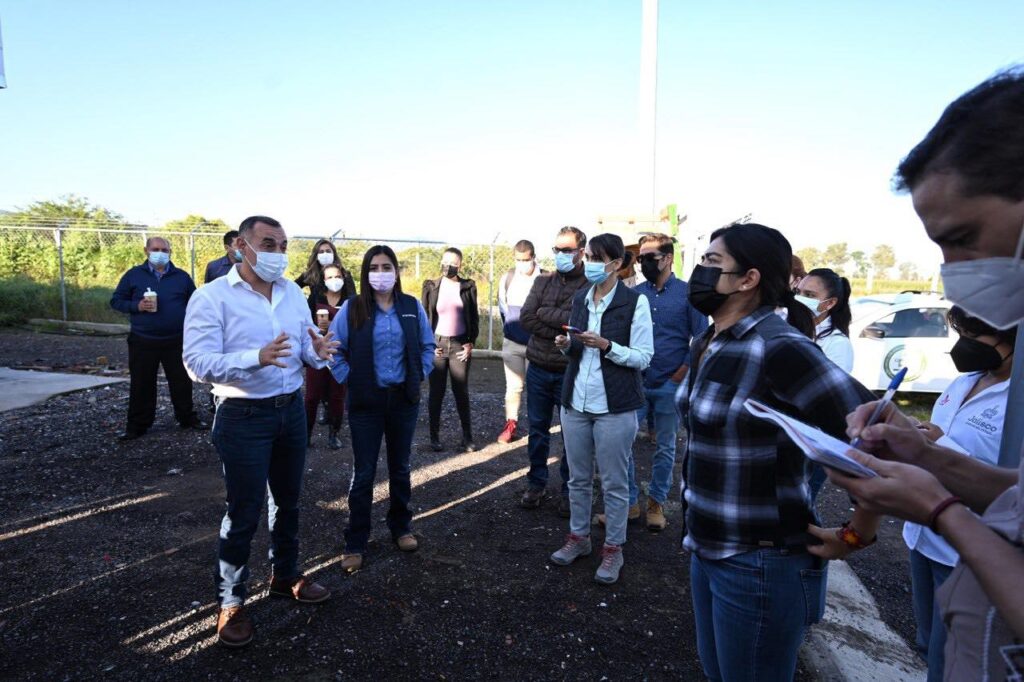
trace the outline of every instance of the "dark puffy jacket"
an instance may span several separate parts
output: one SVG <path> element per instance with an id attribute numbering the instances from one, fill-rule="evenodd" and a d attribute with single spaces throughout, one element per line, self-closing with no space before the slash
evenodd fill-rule
<path id="1" fill-rule="evenodd" d="M 473 280 L 459 277 L 460 295 L 463 305 L 464 334 L 456 340 L 463 344 L 475 344 L 479 333 L 479 313 L 476 284 Z M 430 322 L 432 329 L 436 329 L 438 321 L 437 306 L 438 295 L 441 278 L 434 278 L 423 281 L 421 301 Z"/>
<path id="2" fill-rule="evenodd" d="M 556 272 L 543 274 L 536 279 L 520 313 L 520 323 L 531 335 L 527 348 L 527 360 L 548 371 L 557 372 L 564 371 L 568 365 L 568 357 L 553 345 L 555 337 L 565 333 L 562 327 L 568 324 L 574 294 L 589 285 L 580 263 L 576 269 L 566 274 Z"/>

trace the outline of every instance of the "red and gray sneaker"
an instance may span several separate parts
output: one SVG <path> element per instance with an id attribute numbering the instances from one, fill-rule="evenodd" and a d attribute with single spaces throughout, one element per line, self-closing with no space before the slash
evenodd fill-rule
<path id="1" fill-rule="evenodd" d="M 580 536 L 570 533 L 567 537 L 565 545 L 550 556 L 550 560 L 555 564 L 565 566 L 570 564 L 579 558 L 590 555 L 592 551 L 592 546 L 590 536 Z"/>
<path id="2" fill-rule="evenodd" d="M 517 421 L 518 420 L 508 419 L 502 431 L 497 438 L 497 442 L 507 444 L 513 441 L 516 437 Z"/>
<path id="3" fill-rule="evenodd" d="M 620 571 L 624 564 L 621 546 L 611 545 L 605 544 L 602 549 L 602 561 L 595 574 L 595 580 L 600 583 L 605 584 L 612 584 L 618 581 Z"/>

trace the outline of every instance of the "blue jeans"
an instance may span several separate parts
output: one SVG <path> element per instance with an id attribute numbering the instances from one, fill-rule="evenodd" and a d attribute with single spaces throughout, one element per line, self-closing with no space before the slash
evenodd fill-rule
<path id="1" fill-rule="evenodd" d="M 226 512 L 221 525 L 215 581 L 219 603 L 222 607 L 242 604 L 245 599 L 251 541 L 259 523 L 264 497 L 268 502 L 268 523 L 271 541 L 269 555 L 275 577 L 290 578 L 300 575 L 297 564 L 298 547 L 299 501 L 307 444 L 305 413 L 301 394 L 297 393 L 287 405 L 277 407 L 247 403 L 230 399 L 219 400 L 212 432 L 212 440 L 221 459 L 226 489 Z"/>
<path id="2" fill-rule="evenodd" d="M 675 393 L 679 384 L 671 381 L 667 381 L 658 388 L 645 388 L 646 404 L 637 411 L 637 419 L 639 423 L 646 419 L 648 413 L 653 413 L 656 437 L 656 448 L 651 467 L 651 481 L 648 491 L 648 497 L 663 505 L 668 498 L 672 485 L 672 478 L 676 452 L 676 439 L 679 421 L 675 400 Z M 636 482 L 633 449 L 630 448 L 628 467 L 629 499 L 630 505 L 638 504 L 639 490 Z"/>
<path id="3" fill-rule="evenodd" d="M 776 680 L 790 682 L 794 676 L 798 654 L 807 626 L 820 621 L 824 611 L 828 563 L 805 552 L 791 553 L 776 549 L 761 549 L 719 560 L 702 559 L 695 552 L 691 556 L 691 586 L 697 636 L 698 651 L 705 674 L 710 680 L 731 682 Z"/>
<path id="4" fill-rule="evenodd" d="M 387 514 L 387 524 L 394 539 L 411 532 L 412 513 L 410 509 L 411 487 L 410 457 L 419 408 L 418 404 L 410 404 L 405 396 L 404 390 L 387 391 L 387 397 L 380 408 L 367 410 L 351 409 L 349 417 L 354 463 L 353 473 L 348 497 L 349 513 L 349 524 L 345 531 L 345 553 L 364 553 L 370 536 L 373 489 L 382 438 L 386 443 L 389 484 L 389 506 Z"/>
<path id="5" fill-rule="evenodd" d="M 530 362 L 526 375 L 527 409 L 529 425 L 528 450 L 530 467 L 527 477 L 528 485 L 532 488 L 546 488 L 549 475 L 547 461 L 550 451 L 550 429 L 554 411 L 560 407 L 564 372 L 550 372 Z M 562 482 L 561 491 L 563 495 L 568 495 L 569 468 L 564 453 L 559 466 Z"/>
<path id="6" fill-rule="evenodd" d="M 943 682 L 944 650 L 946 639 L 946 630 L 934 594 L 949 576 L 954 568 L 930 559 L 916 550 L 910 550 L 910 563 L 914 614 L 917 626 L 916 644 L 919 652 L 926 661 L 928 668 L 928 682 Z"/>

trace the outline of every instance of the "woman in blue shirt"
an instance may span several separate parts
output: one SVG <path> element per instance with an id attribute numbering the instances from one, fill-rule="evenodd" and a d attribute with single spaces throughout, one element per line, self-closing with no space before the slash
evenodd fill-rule
<path id="1" fill-rule="evenodd" d="M 349 382 L 349 421 L 354 459 L 353 475 L 348 497 L 349 524 L 345 531 L 345 545 L 342 567 L 347 573 L 361 569 L 370 533 L 373 488 L 381 440 L 386 440 L 390 497 L 387 521 L 393 538 L 401 551 L 415 551 L 419 544 L 412 531 L 410 459 L 419 406 L 420 384 L 432 370 L 435 345 L 431 328 L 423 308 L 414 297 L 402 293 L 398 260 L 393 250 L 385 245 L 375 245 L 366 252 L 362 261 L 360 293 L 345 303 L 335 317 L 330 329 L 340 344 L 331 371 L 339 383 Z"/>

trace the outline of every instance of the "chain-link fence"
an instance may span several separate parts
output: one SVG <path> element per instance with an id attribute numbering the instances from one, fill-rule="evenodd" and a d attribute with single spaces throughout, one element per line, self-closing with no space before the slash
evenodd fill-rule
<path id="1" fill-rule="evenodd" d="M 224 255 L 223 233 L 196 230 L 191 232 L 168 232 L 145 226 L 66 227 L 59 225 L 0 226 L 0 312 L 0 324 L 30 317 L 96 322 L 124 322 L 123 316 L 109 308 L 110 295 L 123 274 L 131 267 L 144 261 L 143 247 L 148 236 L 159 236 L 169 240 L 173 265 L 189 272 L 200 287 L 207 263 Z M 394 249 L 400 261 L 403 290 L 418 297 L 424 280 L 439 277 L 441 256 L 448 246 L 458 247 L 464 255 L 460 275 L 476 281 L 481 315 L 481 334 L 476 345 L 490 350 L 501 349 L 502 327 L 497 305 L 498 288 L 502 275 L 514 266 L 512 244 L 482 244 L 377 238 L 332 238 L 344 266 L 351 271 L 357 284 L 363 255 L 372 244 L 387 244 Z M 308 268 L 313 247 L 321 237 L 300 235 L 289 237 L 289 277 L 295 278 Z M 550 260 L 543 249 L 538 252 L 544 262 Z M 550 263 L 542 262 L 542 267 L 551 268 Z"/>

